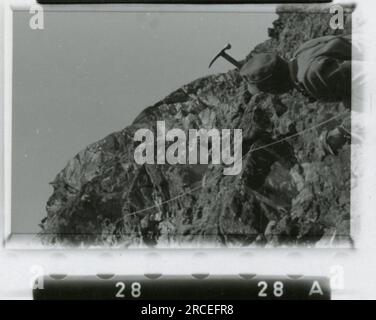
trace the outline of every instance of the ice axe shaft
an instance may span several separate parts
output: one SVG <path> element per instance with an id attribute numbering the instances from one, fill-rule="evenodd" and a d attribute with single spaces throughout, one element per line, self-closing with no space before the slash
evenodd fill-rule
<path id="1" fill-rule="evenodd" d="M 209 65 L 209 69 L 211 67 L 216 60 L 220 57 L 224 58 L 226 60 L 235 66 L 239 69 L 241 68 L 242 64 L 225 52 L 230 49 L 231 49 L 231 44 L 227 44 L 226 47 L 221 50 L 212 60 Z"/>

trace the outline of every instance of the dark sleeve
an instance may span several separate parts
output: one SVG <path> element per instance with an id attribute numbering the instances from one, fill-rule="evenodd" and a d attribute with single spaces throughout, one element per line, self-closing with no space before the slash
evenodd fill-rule
<path id="1" fill-rule="evenodd" d="M 303 52 L 319 45 L 321 45 L 337 38 L 337 36 L 331 35 L 327 35 L 329 36 L 324 36 L 312 39 L 305 42 L 298 48 L 294 54 L 294 57 L 296 57 Z"/>
<path id="2" fill-rule="evenodd" d="M 319 100 L 332 101 L 342 101 L 351 97 L 351 61 L 347 60 L 340 60 L 329 57 L 321 56 L 312 61 L 306 72 L 303 84 L 308 92 L 314 97 Z"/>

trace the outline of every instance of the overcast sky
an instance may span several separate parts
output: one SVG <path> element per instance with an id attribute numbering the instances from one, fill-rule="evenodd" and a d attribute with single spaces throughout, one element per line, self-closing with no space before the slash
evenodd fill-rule
<path id="1" fill-rule="evenodd" d="M 232 45 L 231 54 L 238 59 L 243 59 L 254 46 L 267 38 L 267 29 L 277 16 L 271 14 L 207 13 L 157 13 L 45 12 L 45 30 L 39 31 L 29 29 L 29 12 L 17 11 L 14 17 L 13 104 L 12 197 L 12 231 L 16 233 L 34 233 L 39 231 L 38 224 L 45 214 L 45 204 L 53 190 L 49 184 L 70 159 L 87 145 L 129 125 L 144 108 L 156 102 L 184 84 L 208 74 L 226 71 L 234 67 L 220 60 L 208 71 L 208 64 L 212 57 L 230 41 Z"/>

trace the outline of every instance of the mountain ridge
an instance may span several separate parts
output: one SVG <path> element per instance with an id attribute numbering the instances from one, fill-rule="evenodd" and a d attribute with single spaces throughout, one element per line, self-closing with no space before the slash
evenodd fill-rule
<path id="1" fill-rule="evenodd" d="M 311 245 L 327 238 L 349 236 L 350 212 L 350 146 L 345 146 L 337 156 L 323 157 L 317 140 L 322 130 L 333 128 L 350 113 L 339 103 L 311 102 L 297 91 L 277 96 L 266 94 L 251 95 L 246 89 L 246 84 L 235 69 L 225 73 L 202 77 L 176 90 L 160 101 L 141 112 L 131 125 L 93 143 L 73 157 L 51 183 L 54 190 L 46 205 L 47 216 L 42 220 L 40 235 L 43 241 L 51 244 L 128 246 L 212 245 L 227 246 L 300 244 Z M 203 165 L 196 167 L 189 165 L 137 165 L 133 159 L 136 142 L 132 139 L 137 128 L 148 128 L 154 131 L 157 120 L 164 120 L 167 128 L 180 128 L 184 130 L 202 128 L 243 128 L 243 170 L 239 176 L 223 176 L 221 166 Z M 305 41 L 318 36 L 351 32 L 351 15 L 346 13 L 346 30 L 330 30 L 328 10 L 307 13 L 289 8 L 286 12 L 281 8 L 277 11 L 278 17 L 269 31 L 270 39 L 255 47 L 245 59 L 250 59 L 254 53 L 274 50 L 288 58 Z"/>

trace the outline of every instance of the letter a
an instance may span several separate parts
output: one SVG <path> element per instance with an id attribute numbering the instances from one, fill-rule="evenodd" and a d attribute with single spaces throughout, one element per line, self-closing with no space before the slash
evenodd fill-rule
<path id="1" fill-rule="evenodd" d="M 34 15 L 30 18 L 29 25 L 32 30 L 43 30 L 44 28 L 44 11 L 41 5 L 31 5 L 29 13 Z"/>
<path id="2" fill-rule="evenodd" d="M 314 281 L 310 290 L 309 295 L 310 296 L 314 294 L 318 294 L 323 295 L 323 292 L 320 285 L 318 281 Z"/>
<path id="3" fill-rule="evenodd" d="M 340 5 L 334 5 L 330 7 L 330 13 L 333 14 L 335 14 L 331 17 L 330 22 L 330 27 L 334 30 L 339 29 L 343 30 L 344 28 L 344 11 L 342 6 Z"/>
<path id="4" fill-rule="evenodd" d="M 146 163 L 147 164 L 154 164 L 154 137 L 153 132 L 148 129 L 138 129 L 135 133 L 134 137 L 134 141 L 138 141 L 142 142 L 136 147 L 134 154 L 134 159 L 137 164 L 142 165 Z"/>

